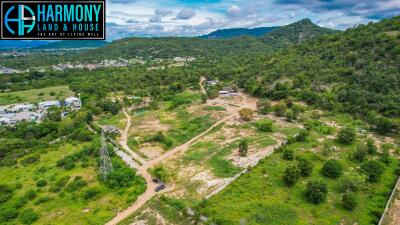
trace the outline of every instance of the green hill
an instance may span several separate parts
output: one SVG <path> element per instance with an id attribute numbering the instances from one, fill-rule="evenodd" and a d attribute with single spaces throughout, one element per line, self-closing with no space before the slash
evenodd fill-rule
<path id="1" fill-rule="evenodd" d="M 243 28 L 222 29 L 213 32 L 207 35 L 204 35 L 200 37 L 202 38 L 211 39 L 230 38 L 244 36 L 252 36 L 259 37 L 264 35 L 278 28 L 279 27 L 260 27 L 258 28 L 249 29 Z"/>

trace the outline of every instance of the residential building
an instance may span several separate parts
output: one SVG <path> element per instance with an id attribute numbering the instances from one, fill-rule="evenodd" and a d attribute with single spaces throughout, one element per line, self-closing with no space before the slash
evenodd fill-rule
<path id="1" fill-rule="evenodd" d="M 52 107 L 57 107 L 58 109 L 61 105 L 59 101 L 57 100 L 53 101 L 47 101 L 41 102 L 38 104 L 39 108 L 39 110 L 46 110 Z"/>

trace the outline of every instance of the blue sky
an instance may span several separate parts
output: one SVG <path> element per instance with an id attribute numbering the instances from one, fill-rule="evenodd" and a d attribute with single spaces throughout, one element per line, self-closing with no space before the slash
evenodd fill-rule
<path id="1" fill-rule="evenodd" d="M 113 39 L 128 36 L 195 36 L 205 34 L 221 28 L 227 28 L 242 27 L 251 28 L 255 27 L 285 25 L 305 18 L 309 18 L 318 25 L 330 28 L 343 30 L 361 23 L 373 22 L 400 14 L 400 0 L 275 0 L 158 0 L 107 0 L 108 39 Z"/>

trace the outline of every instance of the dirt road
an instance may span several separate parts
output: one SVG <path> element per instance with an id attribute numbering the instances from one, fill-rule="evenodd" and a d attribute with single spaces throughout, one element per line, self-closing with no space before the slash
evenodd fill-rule
<path id="1" fill-rule="evenodd" d="M 203 84 L 206 80 L 206 78 L 205 77 L 201 77 L 200 80 L 199 85 L 201 89 L 201 93 L 205 94 L 206 96 L 207 93 L 205 88 Z"/>
<path id="2" fill-rule="evenodd" d="M 122 221 L 141 207 L 148 201 L 158 193 L 155 191 L 156 185 L 152 180 L 152 178 L 148 170 L 159 163 L 168 159 L 179 153 L 182 153 L 188 150 L 191 144 L 204 136 L 214 128 L 228 120 L 232 118 L 234 115 L 228 116 L 221 120 L 220 120 L 205 131 L 197 136 L 193 138 L 184 144 L 175 148 L 152 160 L 147 162 L 143 159 L 136 153 L 130 149 L 130 148 L 127 144 L 128 135 L 131 124 L 131 116 L 127 113 L 125 108 L 123 108 L 123 112 L 127 119 L 127 124 L 124 130 L 121 135 L 119 143 L 124 149 L 124 150 L 130 154 L 132 158 L 141 163 L 142 165 L 136 168 L 141 175 L 146 181 L 147 188 L 145 192 L 138 199 L 138 200 L 129 207 L 123 211 L 118 213 L 113 219 L 105 225 L 115 225 Z"/>

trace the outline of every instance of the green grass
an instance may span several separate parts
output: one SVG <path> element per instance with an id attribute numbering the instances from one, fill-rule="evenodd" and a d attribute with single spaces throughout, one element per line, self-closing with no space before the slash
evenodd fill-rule
<path id="1" fill-rule="evenodd" d="M 15 201 L 30 189 L 37 190 L 37 196 L 22 207 L 19 211 L 30 208 L 39 214 L 39 219 L 33 224 L 63 224 L 67 225 L 72 224 L 103 224 L 115 216 L 117 210 L 125 208 L 131 203 L 136 200 L 137 196 L 144 191 L 145 187 L 144 181 L 137 182 L 130 187 L 117 190 L 118 191 L 111 190 L 98 181 L 98 162 L 96 158 L 88 157 L 87 166 L 83 167 L 83 162 L 77 162 L 75 167 L 69 171 L 56 166 L 56 162 L 64 157 L 80 151 L 84 145 L 80 144 L 76 145 L 67 144 L 63 144 L 58 147 L 55 147 L 43 150 L 39 162 L 25 166 L 19 165 L 16 167 L 0 167 L 0 183 L 13 187 L 18 184 L 22 184 L 22 188 L 14 190 L 13 198 L 8 201 L 11 202 Z M 57 193 L 52 192 L 48 189 L 57 182 L 61 177 L 70 176 L 70 184 L 74 177 L 81 176 L 83 180 L 87 182 L 87 186 L 73 192 L 68 192 L 64 189 Z M 85 200 L 83 197 L 85 191 L 94 188 L 100 192 L 93 199 Z M 49 183 L 43 187 L 37 187 L 36 182 L 41 179 L 45 179 Z M 49 201 L 39 204 L 35 204 L 36 200 L 49 197 Z M 12 224 L 20 224 L 18 218 L 12 221 Z M 118 158 L 112 159 L 120 161 Z"/>
<path id="2" fill-rule="evenodd" d="M 112 125 L 117 127 L 122 130 L 125 128 L 126 124 L 125 119 L 126 119 L 125 115 L 121 112 L 119 114 L 115 115 L 105 114 L 107 115 L 102 115 L 98 118 L 96 119 L 99 125 Z"/>
<path id="3" fill-rule="evenodd" d="M 376 184 L 365 184 L 361 190 L 357 193 L 358 205 L 353 212 L 345 210 L 341 204 L 342 193 L 339 192 L 340 179 L 334 180 L 323 177 L 320 172 L 323 164 L 328 158 L 312 151 L 318 145 L 316 139 L 322 136 L 316 131 L 310 135 L 307 142 L 300 142 L 290 145 L 295 151 L 296 156 L 309 159 L 315 167 L 310 178 L 303 178 L 292 188 L 286 187 L 282 179 L 285 169 L 297 161 L 285 161 L 280 153 L 275 153 L 261 161 L 251 172 L 243 175 L 221 192 L 213 197 L 200 209 L 201 213 L 209 217 L 213 223 L 221 225 L 238 224 L 242 221 L 247 221 L 247 224 L 354 224 L 372 224 L 377 220 L 384 208 L 389 194 L 394 185 L 395 179 L 393 172 L 394 162 L 387 167 L 380 183 Z M 315 179 L 323 179 L 328 185 L 329 191 L 327 201 L 320 205 L 314 205 L 307 202 L 304 195 L 307 182 Z M 351 161 L 349 155 L 355 149 L 355 144 L 351 146 L 341 146 L 334 143 L 338 149 L 332 157 L 339 157 L 339 161 L 343 165 L 345 174 L 359 174 L 359 163 Z"/>
<path id="4" fill-rule="evenodd" d="M 75 95 L 73 94 L 75 93 L 71 91 L 68 86 L 53 86 L 55 87 L 51 87 L 39 89 L 35 89 L 24 91 L 12 92 L 4 93 L 0 93 L 0 105 L 6 105 L 10 104 L 27 102 L 32 103 L 49 100 L 62 99 Z M 52 97 L 52 94 L 56 94 L 54 95 Z"/>

